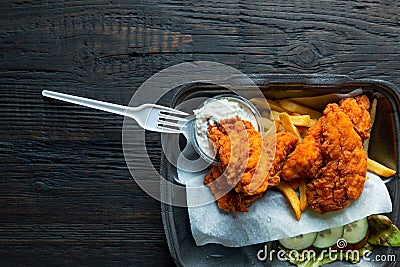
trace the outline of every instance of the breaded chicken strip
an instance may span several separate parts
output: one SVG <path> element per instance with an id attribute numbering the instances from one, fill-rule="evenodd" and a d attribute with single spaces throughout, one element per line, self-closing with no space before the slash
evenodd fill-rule
<path id="1" fill-rule="evenodd" d="M 311 176 L 307 185 L 307 199 L 308 203 L 313 210 L 319 213 L 323 213 L 342 209 L 350 204 L 349 200 L 355 200 L 359 198 L 363 190 L 366 179 L 367 165 L 367 156 L 363 148 L 361 138 L 355 130 L 355 128 L 349 117 L 335 104 L 329 104 L 324 112 L 322 128 L 323 142 L 321 146 L 325 160 L 325 165 L 316 176 Z"/>
<path id="2" fill-rule="evenodd" d="M 301 144 L 297 145 L 293 153 L 290 154 L 287 159 L 285 164 L 282 169 L 281 176 L 283 180 L 289 181 L 300 178 L 309 177 L 315 176 L 323 164 L 323 155 L 321 152 L 321 148 L 322 138 L 321 134 L 322 128 L 322 123 L 320 119 L 316 124 L 309 129 L 306 136 Z"/>
<path id="3" fill-rule="evenodd" d="M 220 124 L 209 127 L 209 137 L 213 144 L 216 151 L 217 158 L 221 163 L 217 166 L 213 166 L 210 172 L 204 177 L 204 183 L 209 186 L 216 198 L 220 208 L 227 212 L 248 211 L 247 207 L 251 205 L 256 199 L 260 198 L 269 187 L 279 184 L 280 180 L 277 174 L 280 170 L 287 156 L 294 148 L 299 139 L 293 134 L 288 132 L 284 132 L 268 137 L 264 140 L 264 146 L 262 146 L 262 141 L 261 134 L 254 129 L 251 123 L 247 121 L 243 121 L 238 118 L 231 118 L 220 122 Z"/>
<path id="4" fill-rule="evenodd" d="M 371 123 L 369 111 L 370 107 L 370 101 L 366 95 L 362 95 L 354 98 L 346 98 L 340 101 L 340 108 L 350 119 L 353 124 L 355 129 L 362 139 L 363 141 L 370 138 L 370 135 L 368 131 L 372 126 Z"/>
<path id="5" fill-rule="evenodd" d="M 248 184 L 251 182 L 251 177 L 245 173 L 255 169 L 260 159 L 262 143 L 261 134 L 255 130 L 251 123 L 248 121 L 243 121 L 237 117 L 223 120 L 218 124 L 210 126 L 208 132 L 208 136 L 216 152 L 216 159 L 220 162 L 220 167 L 224 172 L 224 176 L 228 185 L 235 186 L 240 181 L 241 183 Z"/>
<path id="6" fill-rule="evenodd" d="M 208 185 L 215 197 L 217 201 L 218 207 L 226 212 L 232 211 L 233 213 L 240 212 L 249 212 L 248 208 L 256 199 L 260 198 L 264 194 L 251 195 L 247 195 L 243 193 L 239 193 L 232 189 L 228 189 L 232 187 L 226 183 L 226 179 L 222 175 L 223 171 L 221 170 L 219 166 L 212 166 L 210 171 L 204 178 L 204 184 Z"/>
<path id="7" fill-rule="evenodd" d="M 320 213 L 342 209 L 350 204 L 349 199 L 355 200 L 361 195 L 366 176 L 367 162 L 367 156 L 363 149 L 362 144 L 363 140 L 369 138 L 368 130 L 372 127 L 368 111 L 369 105 L 369 99 L 365 96 L 357 96 L 359 97 L 340 100 L 340 106 L 333 104 L 328 105 L 324 112 L 324 116 L 320 118 L 316 124 L 310 128 L 302 143 L 297 146 L 293 153 L 290 154 L 281 172 L 281 178 L 288 181 L 299 178 L 307 178 L 308 182 L 308 187 L 307 192 L 308 202 L 312 209 Z"/>
<path id="8" fill-rule="evenodd" d="M 298 137 L 293 133 L 287 131 L 283 131 L 273 135 L 267 136 L 264 141 L 264 150 L 261 154 L 260 164 L 255 172 L 247 172 L 254 174 L 252 178 L 251 183 L 247 184 L 242 188 L 243 183 L 238 185 L 235 190 L 239 192 L 242 191 L 249 195 L 262 194 L 270 187 L 278 185 L 280 181 L 280 177 L 279 175 L 282 168 L 289 153 L 291 153 L 295 147 L 298 141 Z M 275 151 L 275 155 L 271 155 Z M 273 147 L 275 144 L 275 150 Z M 273 160 L 271 164 L 270 160 Z"/>

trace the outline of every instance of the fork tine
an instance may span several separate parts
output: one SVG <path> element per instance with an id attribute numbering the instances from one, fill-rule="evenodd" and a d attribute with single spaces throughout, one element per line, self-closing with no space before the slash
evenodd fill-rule
<path id="1" fill-rule="evenodd" d="M 186 116 L 190 115 L 189 114 L 185 112 L 171 108 L 166 107 L 162 106 L 155 105 L 156 108 L 157 106 L 160 110 L 160 114 L 164 113 L 169 114 L 167 113 L 181 115 Z"/>
<path id="2" fill-rule="evenodd" d="M 185 125 L 186 124 L 180 124 L 167 121 L 158 121 L 157 126 L 157 128 L 161 129 L 170 133 L 180 133 L 182 132 Z"/>
<path id="3" fill-rule="evenodd" d="M 166 115 L 162 113 L 160 113 L 158 118 L 161 119 L 159 118 L 165 119 L 177 121 L 187 122 L 188 120 L 185 118 L 178 117 L 174 116 Z"/>
<path id="4" fill-rule="evenodd" d="M 157 125 L 159 128 L 161 124 L 161 127 L 165 126 L 169 126 L 179 128 L 179 129 L 183 127 L 185 125 L 181 123 L 177 123 L 168 121 L 161 121 L 159 120 Z"/>
<path id="5" fill-rule="evenodd" d="M 169 133 L 179 133 L 183 132 L 179 129 L 167 128 L 169 127 L 167 127 L 158 126 L 156 127 L 160 129 L 164 131 L 162 132 Z"/>

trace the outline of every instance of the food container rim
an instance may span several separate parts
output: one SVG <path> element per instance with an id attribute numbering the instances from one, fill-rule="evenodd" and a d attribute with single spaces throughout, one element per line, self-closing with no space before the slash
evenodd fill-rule
<path id="1" fill-rule="evenodd" d="M 397 131 L 396 138 L 397 150 L 396 148 L 397 160 L 397 167 L 399 167 L 400 143 L 400 137 L 399 135 L 400 125 L 399 115 L 400 111 L 400 89 L 394 84 L 384 80 L 368 78 L 354 79 L 346 75 L 324 74 L 325 75 L 315 74 L 251 74 L 247 76 L 258 86 L 267 86 L 277 84 L 289 85 L 293 84 L 321 88 L 328 86 L 344 86 L 348 85 L 357 86 L 370 86 L 376 85 L 379 93 L 383 94 L 394 108 L 395 112 L 393 113 L 395 126 L 395 130 Z M 184 261 L 179 246 L 179 242 L 177 234 L 177 226 L 174 220 L 174 209 L 188 209 L 179 207 L 179 208 L 161 202 L 161 212 L 164 229 L 168 245 L 172 258 L 178 266 L 184 266 Z M 190 89 L 198 86 L 202 83 L 185 84 L 178 87 L 171 101 L 171 107 L 175 107 L 180 99 L 187 94 L 194 93 Z M 170 174 L 168 170 L 169 164 L 163 154 L 162 154 L 160 171 L 161 175 L 171 182 L 175 179 L 169 176 Z M 160 187 L 162 199 L 170 198 L 173 193 L 162 178 Z M 227 80 L 237 78 L 233 76 L 226 79 Z M 399 186 L 396 181 L 396 189 L 399 190 Z M 398 172 L 395 177 L 399 176 Z"/>

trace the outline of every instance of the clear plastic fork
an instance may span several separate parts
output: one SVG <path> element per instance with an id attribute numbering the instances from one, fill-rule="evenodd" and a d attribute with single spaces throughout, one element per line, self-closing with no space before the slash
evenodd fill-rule
<path id="1" fill-rule="evenodd" d="M 108 112 L 129 117 L 133 119 L 144 129 L 157 132 L 168 133 L 180 133 L 184 132 L 185 125 L 188 120 L 184 118 L 190 114 L 171 108 L 154 104 L 144 104 L 138 107 L 132 107 L 114 104 L 82 97 L 65 94 L 47 90 L 43 90 L 42 93 L 43 96 L 71 103 Z"/>

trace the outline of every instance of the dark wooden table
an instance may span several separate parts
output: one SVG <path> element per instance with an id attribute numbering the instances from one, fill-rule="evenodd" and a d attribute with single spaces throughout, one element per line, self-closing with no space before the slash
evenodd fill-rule
<path id="1" fill-rule="evenodd" d="M 378 78 L 400 85 L 400 26 L 398 1 L 391 0 L 365 1 L 195 1 L 184 3 L 173 1 L 63 1 L 9 0 L 0 2 L 0 261 L 0 265 L 61 265 L 166 266 L 173 265 L 165 238 L 160 211 L 160 203 L 143 192 L 132 179 L 124 160 L 121 143 L 121 129 L 123 118 L 102 112 L 42 98 L 41 91 L 45 89 L 58 91 L 126 105 L 134 92 L 145 80 L 164 68 L 187 61 L 208 60 L 227 64 L 247 73 L 311 73 L 344 74 L 354 78 Z M 159 140 L 155 138 L 150 143 L 150 153 L 155 166 L 159 168 L 160 156 Z"/>

